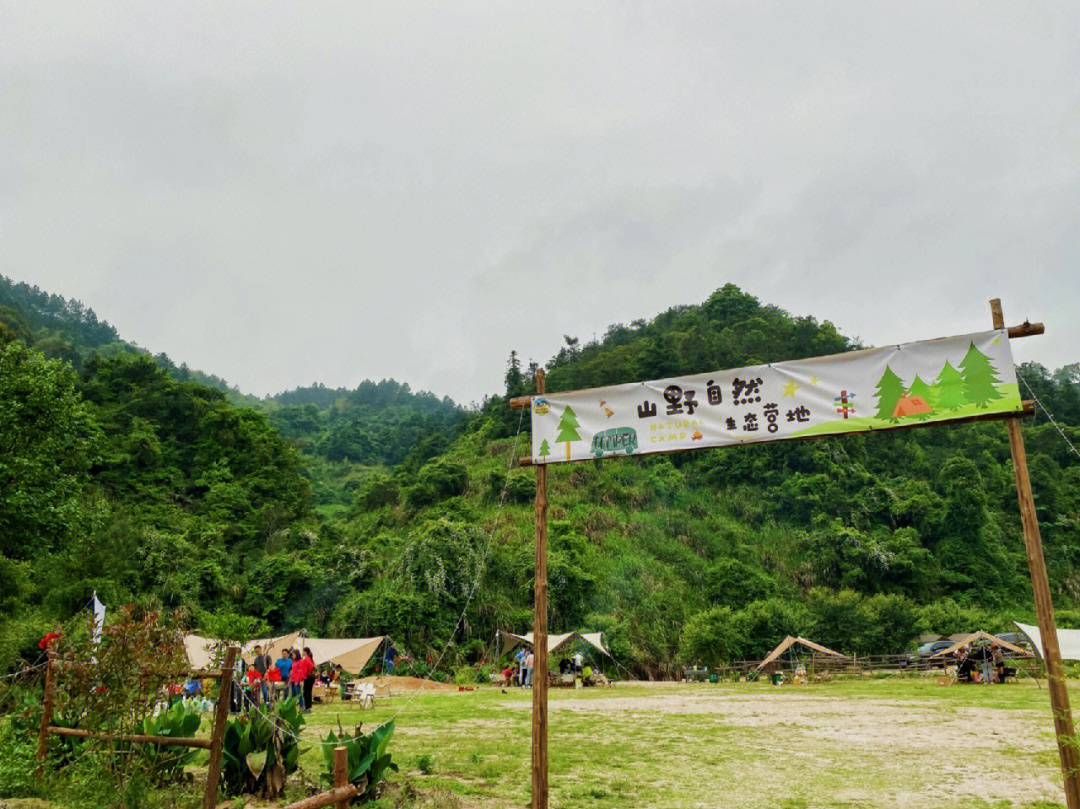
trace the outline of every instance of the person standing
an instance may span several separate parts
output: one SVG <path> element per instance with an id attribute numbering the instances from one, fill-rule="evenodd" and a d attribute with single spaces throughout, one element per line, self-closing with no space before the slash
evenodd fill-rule
<path id="1" fill-rule="evenodd" d="M 301 710 L 304 708 L 303 695 L 303 684 L 305 677 L 305 667 L 301 659 L 299 651 L 291 650 L 292 661 L 289 676 L 289 696 L 298 698 Z"/>
<path id="2" fill-rule="evenodd" d="M 581 674 L 583 670 L 583 666 L 584 660 L 583 656 L 579 650 L 573 655 L 573 660 L 574 670 L 575 674 Z"/>
<path id="3" fill-rule="evenodd" d="M 254 657 L 251 666 L 259 673 L 260 677 L 259 687 L 252 697 L 257 706 L 260 702 L 260 695 L 262 703 L 269 702 L 268 683 L 266 677 L 268 670 L 273 666 L 272 661 L 269 655 L 264 653 L 260 644 L 256 644 L 253 649 Z"/>
<path id="4" fill-rule="evenodd" d="M 304 710 L 306 713 L 311 711 L 313 700 L 313 688 L 315 683 L 317 667 L 313 658 L 313 654 L 310 648 L 305 647 L 303 651 L 304 677 L 303 681 L 304 703 Z"/>
<path id="5" fill-rule="evenodd" d="M 992 659 L 996 674 L 996 681 L 999 683 L 1005 683 L 1005 663 L 1003 653 L 999 645 L 996 642 L 991 644 L 991 651 Z"/>
<path id="6" fill-rule="evenodd" d="M 520 687 L 524 687 L 524 663 L 526 655 L 526 650 L 520 647 L 515 655 L 516 682 L 516 685 Z"/>
<path id="7" fill-rule="evenodd" d="M 386 675 L 393 675 L 396 660 L 398 653 L 392 641 L 388 642 L 388 643 L 384 658 L 384 671 Z"/>
<path id="8" fill-rule="evenodd" d="M 524 663 L 525 669 L 525 687 L 532 687 L 535 662 L 534 652 L 531 649 L 526 655 Z"/>

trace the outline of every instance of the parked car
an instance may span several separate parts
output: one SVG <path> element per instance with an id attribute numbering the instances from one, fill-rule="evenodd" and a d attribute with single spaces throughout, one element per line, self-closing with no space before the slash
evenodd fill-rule
<path id="1" fill-rule="evenodd" d="M 1011 632 L 1009 633 L 1001 633 L 994 636 L 1003 641 L 1019 647 L 1029 652 L 1033 651 L 1027 637 L 1020 633 Z"/>
<path id="2" fill-rule="evenodd" d="M 955 642 L 948 640 L 934 641 L 922 644 L 903 661 L 905 665 L 918 668 L 932 668 L 936 667 L 945 668 L 949 660 L 945 657 L 937 658 L 933 657 L 943 650 L 953 646 Z"/>

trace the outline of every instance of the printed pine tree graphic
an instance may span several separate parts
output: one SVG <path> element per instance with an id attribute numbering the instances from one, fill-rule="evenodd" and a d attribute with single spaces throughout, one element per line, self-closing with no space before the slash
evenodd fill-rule
<path id="1" fill-rule="evenodd" d="M 988 357 L 976 348 L 973 342 L 960 364 L 963 374 L 963 394 L 968 403 L 974 404 L 979 408 L 986 408 L 989 402 L 1003 397 L 995 386 L 1000 382 L 996 369 Z"/>
<path id="2" fill-rule="evenodd" d="M 907 395 L 913 397 L 921 397 L 933 410 L 933 397 L 931 387 L 916 374 Z M 930 418 L 930 413 L 920 413 L 915 416 L 916 420 L 924 421 Z"/>
<path id="3" fill-rule="evenodd" d="M 555 439 L 557 443 L 566 442 L 566 459 L 568 462 L 571 458 L 571 442 L 582 440 L 577 431 L 579 425 L 574 412 L 568 404 L 563 412 L 557 427 L 558 433 Z"/>
<path id="4" fill-rule="evenodd" d="M 551 453 L 551 449 L 547 439 L 543 439 L 539 448 L 539 457 L 544 458 L 549 457 Z"/>
<path id="5" fill-rule="evenodd" d="M 937 410 L 954 410 L 965 403 L 964 390 L 964 377 L 947 360 L 934 385 L 934 401 L 931 405 Z"/>
<path id="6" fill-rule="evenodd" d="M 902 380 L 887 366 L 882 378 L 878 382 L 875 391 L 878 401 L 877 419 L 897 421 L 893 414 L 899 400 L 905 392 Z"/>

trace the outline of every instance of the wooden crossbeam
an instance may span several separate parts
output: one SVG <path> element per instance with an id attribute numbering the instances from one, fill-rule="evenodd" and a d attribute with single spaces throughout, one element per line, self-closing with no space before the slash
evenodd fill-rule
<path id="1" fill-rule="evenodd" d="M 53 735 L 121 742 L 159 744 L 211 750 L 211 740 L 207 739 L 131 734 L 121 734 L 66 727 L 48 726 L 48 732 Z"/>

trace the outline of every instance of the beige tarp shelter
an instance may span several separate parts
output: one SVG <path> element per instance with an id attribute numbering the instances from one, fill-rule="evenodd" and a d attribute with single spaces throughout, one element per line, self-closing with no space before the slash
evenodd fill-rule
<path id="1" fill-rule="evenodd" d="M 580 640 L 596 649 L 607 657 L 613 657 L 603 641 L 602 633 L 587 633 L 571 632 L 563 634 L 548 636 L 548 654 L 552 654 L 576 640 Z M 520 635 L 508 632 L 502 632 L 503 642 L 503 654 L 519 645 L 533 646 L 533 632 Z"/>
<path id="2" fill-rule="evenodd" d="M 194 669 L 201 670 L 209 669 L 213 664 L 214 653 L 219 647 L 223 647 L 227 642 L 190 633 L 184 636 L 185 649 L 190 666 Z M 254 645 L 259 645 L 264 648 L 264 652 L 272 654 L 282 648 L 290 647 L 299 636 L 299 631 L 274 638 L 252 640 L 241 647 L 241 657 L 248 660 L 253 654 Z"/>
<path id="3" fill-rule="evenodd" d="M 1062 629 L 1058 628 L 1057 633 L 1061 656 L 1063 660 L 1080 661 L 1080 630 Z M 1038 627 L 1024 624 L 1017 622 L 1012 622 L 1017 630 L 1027 638 L 1039 659 L 1043 659 L 1043 649 L 1040 631 Z"/>
<path id="4" fill-rule="evenodd" d="M 796 644 L 799 644 L 821 654 L 841 659 L 845 659 L 847 656 L 801 637 L 787 636 L 757 667 L 758 672 L 777 660 L 783 653 Z"/>
<path id="5" fill-rule="evenodd" d="M 918 645 L 922 645 L 928 643 L 950 640 L 947 636 L 931 633 L 919 635 L 916 641 Z"/>
<path id="6" fill-rule="evenodd" d="M 952 645 L 932 655 L 932 657 L 938 657 L 952 654 L 961 648 L 980 639 L 993 643 L 997 643 L 1001 647 L 1010 651 L 1017 655 L 1025 657 L 1031 657 L 1032 655 L 1024 649 L 1002 640 L 984 631 L 980 630 L 963 637 Z"/>
<path id="7" fill-rule="evenodd" d="M 347 638 L 333 639 L 308 637 L 302 632 L 295 632 L 262 644 L 266 652 L 275 658 L 285 649 L 295 649 L 299 651 L 306 647 L 311 649 L 314 661 L 318 665 L 326 664 L 341 665 L 344 670 L 352 674 L 359 674 L 387 637 L 379 636 L 368 638 Z"/>

